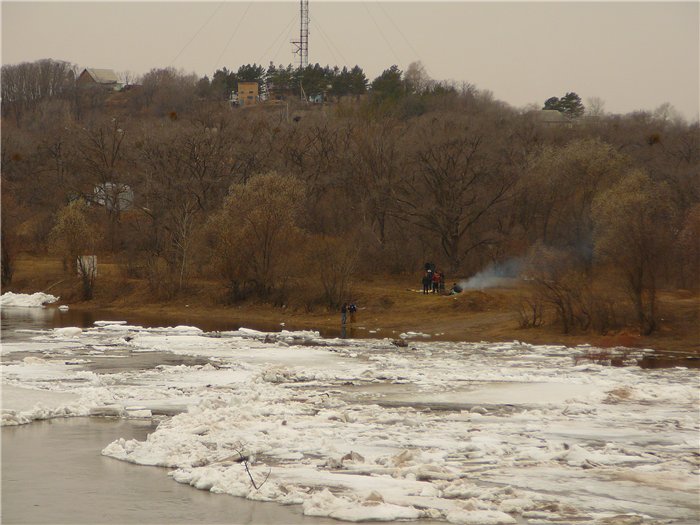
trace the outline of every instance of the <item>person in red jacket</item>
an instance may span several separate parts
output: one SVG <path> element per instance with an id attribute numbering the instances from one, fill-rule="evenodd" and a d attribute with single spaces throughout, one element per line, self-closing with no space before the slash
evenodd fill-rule
<path id="1" fill-rule="evenodd" d="M 434 273 L 433 271 L 432 282 L 432 292 L 434 293 L 438 293 L 439 287 L 440 277 L 440 273 L 439 271 L 435 271 Z"/>

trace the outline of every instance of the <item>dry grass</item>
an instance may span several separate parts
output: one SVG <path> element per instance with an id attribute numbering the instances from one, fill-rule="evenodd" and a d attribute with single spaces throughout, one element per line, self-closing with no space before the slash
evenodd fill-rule
<path id="1" fill-rule="evenodd" d="M 663 319 L 660 330 L 648 337 L 640 337 L 630 328 L 604 336 L 585 334 L 563 335 L 558 326 L 547 324 L 539 328 L 520 329 L 517 310 L 526 287 L 523 282 L 512 281 L 501 288 L 467 292 L 457 295 L 422 295 L 418 273 L 416 277 L 376 276 L 355 284 L 348 300 L 355 300 L 360 308 L 353 335 L 362 336 L 380 328 L 379 334 L 388 338 L 409 330 L 432 334 L 435 339 L 472 341 L 506 341 L 517 340 L 538 344 L 570 344 L 589 343 L 601 348 L 628 347 L 642 347 L 700 355 L 700 296 L 686 292 L 663 292 L 659 300 Z M 172 320 L 238 322 L 274 326 L 284 322 L 287 329 L 310 329 L 339 328 L 339 314 L 322 309 L 309 312 L 301 305 L 295 306 L 293 296 L 288 308 L 278 308 L 252 301 L 233 306 L 223 305 L 224 288 L 218 282 L 200 279 L 191 282 L 191 292 L 169 300 L 159 300 L 153 297 L 144 281 L 126 278 L 118 265 L 108 259 L 98 259 L 98 277 L 94 300 L 80 303 L 78 278 L 64 272 L 60 260 L 24 256 L 18 260 L 13 284 L 4 291 L 26 292 L 47 291 L 62 298 L 74 308 L 110 310 L 117 313 L 126 311 L 145 316 L 162 316 Z"/>

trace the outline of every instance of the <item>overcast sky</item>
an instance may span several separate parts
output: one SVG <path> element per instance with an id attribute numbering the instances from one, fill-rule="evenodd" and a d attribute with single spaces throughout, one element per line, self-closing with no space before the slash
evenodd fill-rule
<path id="1" fill-rule="evenodd" d="M 360 65 L 371 80 L 394 63 L 404 70 L 411 61 L 421 60 L 432 79 L 466 81 L 517 107 L 543 103 L 545 99 L 574 91 L 585 101 L 592 96 L 604 99 L 606 111 L 617 113 L 653 109 L 668 101 L 689 120 L 698 119 L 699 91 L 700 15 L 699 2 L 432 2 L 379 2 L 374 0 L 347 2 L 310 0 L 309 62 L 324 65 Z M 2 63 L 11 64 L 45 58 L 64 59 L 82 67 L 107 68 L 141 74 L 153 68 L 169 66 L 207 76 L 223 66 L 233 69 L 244 63 L 287 64 L 294 62 L 290 40 L 299 35 L 299 3 L 252 1 L 202 2 L 2 2 Z"/>

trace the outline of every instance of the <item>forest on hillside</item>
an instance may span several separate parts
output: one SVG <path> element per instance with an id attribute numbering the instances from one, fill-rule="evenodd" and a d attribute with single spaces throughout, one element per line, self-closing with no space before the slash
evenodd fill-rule
<path id="1" fill-rule="evenodd" d="M 700 127 L 676 117 L 669 106 L 622 115 L 585 110 L 576 94 L 544 98 L 544 108 L 561 112 L 563 120 L 545 120 L 539 109 L 516 109 L 471 85 L 432 81 L 418 63 L 402 71 L 394 65 L 370 82 L 358 66 L 350 70 L 309 65 L 308 71 L 250 65 L 202 79 L 170 69 L 152 70 L 129 89 L 115 92 L 77 86 L 74 65 L 49 60 L 2 68 L 2 284 L 11 285 L 16 257 L 23 252 L 62 258 L 69 274 L 85 254 L 118 261 L 126 278 L 143 279 L 153 295 L 165 299 L 189 292 L 201 278 L 219 280 L 227 303 L 253 298 L 282 306 L 294 298 L 307 306 L 336 307 L 353 282 L 372 274 L 409 273 L 419 276 L 426 260 L 453 276 L 469 276 L 493 264 L 515 261 L 536 292 L 524 299 L 523 325 L 542 323 L 542 308 L 550 308 L 565 332 L 594 330 L 603 333 L 631 321 L 646 335 L 658 327 L 657 291 L 666 288 L 700 291 Z M 227 101 L 238 80 L 259 80 L 263 92 L 276 92 L 283 103 L 236 109 Z M 299 99 L 297 84 L 308 85 L 305 94 L 323 91 L 327 102 L 314 105 Z M 96 284 L 90 271 L 82 271 L 82 294 L 89 299 Z"/>

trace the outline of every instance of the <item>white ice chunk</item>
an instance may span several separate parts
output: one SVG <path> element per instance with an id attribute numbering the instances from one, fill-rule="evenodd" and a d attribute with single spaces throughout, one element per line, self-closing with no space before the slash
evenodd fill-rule
<path id="1" fill-rule="evenodd" d="M 37 292 L 33 294 L 18 294 L 11 292 L 5 292 L 0 298 L 0 307 L 42 307 L 46 304 L 57 302 L 59 297 L 40 292 Z"/>
<path id="2" fill-rule="evenodd" d="M 65 337 L 69 338 L 74 337 L 79 335 L 83 332 L 81 328 L 77 327 L 64 327 L 60 328 L 54 329 L 54 335 L 57 337 Z"/>

